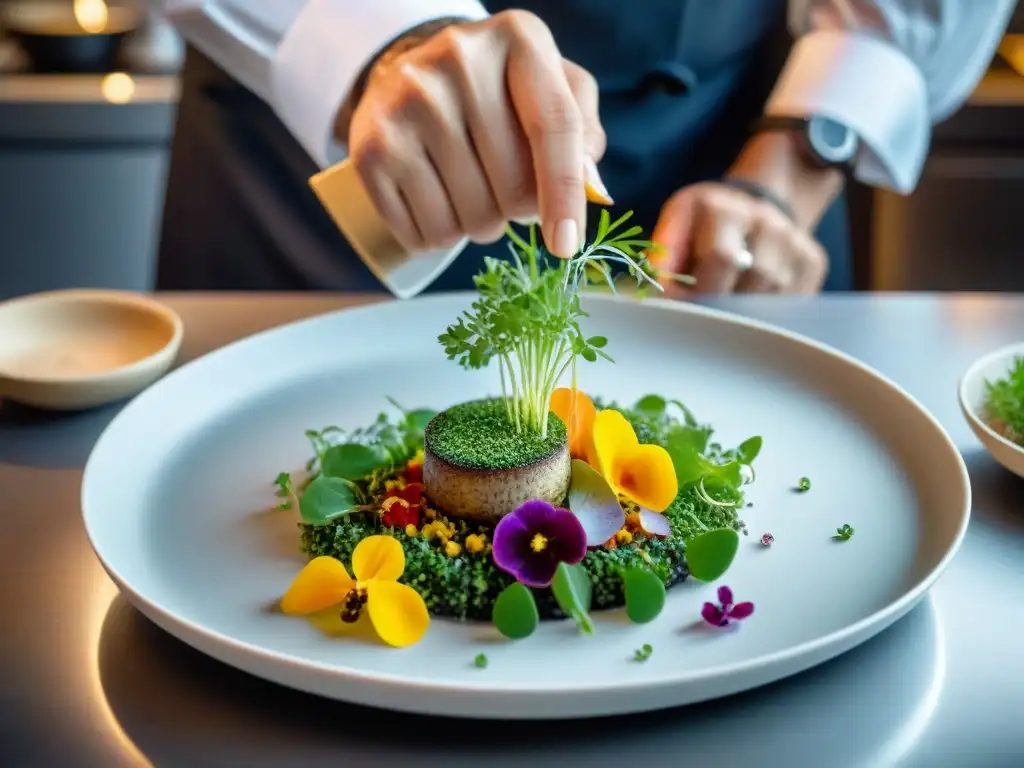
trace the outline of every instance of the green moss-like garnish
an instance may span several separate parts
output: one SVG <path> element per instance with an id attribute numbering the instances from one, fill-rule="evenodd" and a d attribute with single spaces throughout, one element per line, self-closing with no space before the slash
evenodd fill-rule
<path id="1" fill-rule="evenodd" d="M 302 550 L 310 556 L 329 555 L 349 564 L 356 545 L 367 536 L 380 533 L 392 535 L 402 545 L 406 558 L 406 569 L 400 581 L 414 587 L 421 595 L 432 615 L 489 621 L 494 602 L 503 589 L 514 581 L 513 577 L 498 568 L 488 551 L 473 553 L 466 544 L 468 536 L 484 533 L 489 541 L 493 530 L 475 523 L 453 520 L 447 522 L 454 530 L 450 540 L 459 545 L 459 553 L 452 558 L 437 541 L 425 539 L 420 530 L 412 537 L 400 529 L 383 528 L 378 516 L 356 514 L 319 526 L 301 525 Z M 622 574 L 629 568 L 646 568 L 656 574 L 668 588 L 688 578 L 684 553 L 686 540 L 707 530 L 725 527 L 740 530 L 744 527 L 736 511 L 741 507 L 724 507 L 708 502 L 706 494 L 693 485 L 682 489 L 665 513 L 672 526 L 673 534 L 663 539 L 638 536 L 631 542 L 612 549 L 589 550 L 582 563 L 591 578 L 593 586 L 593 608 L 597 610 L 619 607 L 625 603 Z M 675 420 L 665 413 L 654 417 L 630 409 L 618 408 L 632 424 L 642 442 L 659 443 Z M 540 617 L 548 619 L 564 617 L 549 588 L 534 591 Z M 707 454 L 719 461 L 728 453 L 712 448 Z"/>
<path id="2" fill-rule="evenodd" d="M 498 470 L 526 466 L 550 456 L 567 442 L 566 427 L 557 416 L 549 413 L 547 435 L 535 432 L 517 431 L 511 423 L 505 403 L 500 399 L 487 399 L 468 402 L 454 406 L 433 419 L 426 430 L 425 439 L 426 448 L 445 461 L 458 466 L 477 469 Z"/>

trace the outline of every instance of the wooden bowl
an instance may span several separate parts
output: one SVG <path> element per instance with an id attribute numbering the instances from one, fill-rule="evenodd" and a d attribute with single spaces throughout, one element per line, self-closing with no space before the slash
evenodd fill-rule
<path id="1" fill-rule="evenodd" d="M 57 410 L 80 410 L 123 399 L 144 389 L 172 367 L 183 338 L 183 324 L 176 313 L 147 296 L 128 292 L 84 289 L 41 293 L 0 303 L 0 396 L 34 407 Z"/>

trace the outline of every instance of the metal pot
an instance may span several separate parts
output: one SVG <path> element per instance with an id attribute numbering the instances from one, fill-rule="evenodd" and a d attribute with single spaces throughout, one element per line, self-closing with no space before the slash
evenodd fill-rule
<path id="1" fill-rule="evenodd" d="M 68 3 L 44 2 L 19 3 L 6 6 L 2 13 L 2 22 L 10 37 L 16 41 L 28 57 L 32 71 L 40 73 L 87 73 L 106 72 L 119 67 L 119 56 L 124 39 L 138 26 L 140 15 L 124 7 L 108 7 L 105 3 L 94 0 L 90 2 Z"/>

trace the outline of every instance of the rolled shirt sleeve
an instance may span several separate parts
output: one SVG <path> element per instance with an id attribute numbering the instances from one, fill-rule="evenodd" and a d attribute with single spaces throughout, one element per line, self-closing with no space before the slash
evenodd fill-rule
<path id="1" fill-rule="evenodd" d="M 862 146 L 855 164 L 854 175 L 865 183 L 909 194 L 916 187 L 930 146 L 932 126 L 957 110 L 980 81 L 999 44 L 1016 4 L 1015 0 L 873 0 L 790 0 L 789 21 L 797 40 L 781 76 L 766 106 L 766 114 L 804 117 L 819 115 L 840 122 L 858 132 Z"/>
<path id="2" fill-rule="evenodd" d="M 365 66 L 382 48 L 409 29 L 438 18 L 459 17 L 477 21 L 489 15 L 477 0 L 230 0 L 151 0 L 149 4 L 176 26 L 182 36 L 249 89 L 265 100 L 320 167 L 327 167 L 345 158 L 345 148 L 335 141 L 333 131 L 336 116 Z"/>

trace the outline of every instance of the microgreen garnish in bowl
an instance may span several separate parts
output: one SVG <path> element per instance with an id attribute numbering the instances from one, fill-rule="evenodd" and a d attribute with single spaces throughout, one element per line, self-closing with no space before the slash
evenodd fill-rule
<path id="1" fill-rule="evenodd" d="M 1016 356 L 1005 376 L 992 380 L 985 380 L 985 394 L 982 406 L 983 418 L 993 430 L 1012 442 L 1024 447 L 1024 357 Z"/>

